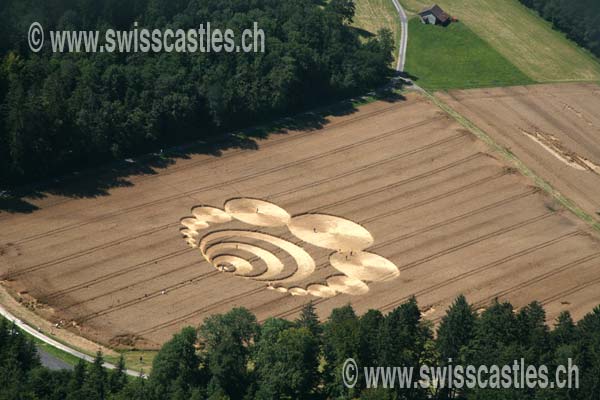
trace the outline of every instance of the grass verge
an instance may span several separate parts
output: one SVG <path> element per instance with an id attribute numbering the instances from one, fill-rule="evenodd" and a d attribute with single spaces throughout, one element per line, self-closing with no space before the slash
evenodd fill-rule
<path id="1" fill-rule="evenodd" d="M 129 351 L 124 351 L 120 353 L 123 355 L 126 367 L 131 370 L 143 372 L 144 374 L 148 374 L 151 372 L 153 360 L 158 353 L 158 351 L 148 350 L 133 350 Z M 111 363 L 117 365 L 119 358 L 118 356 L 110 356 L 105 358 L 105 360 Z"/>
<path id="2" fill-rule="evenodd" d="M 79 361 L 78 358 L 68 353 L 66 353 L 36 338 L 31 336 L 24 332 L 28 337 L 32 338 L 38 348 L 51 356 L 60 360 L 72 366 L 76 365 Z"/>
<path id="3" fill-rule="evenodd" d="M 122 354 L 127 368 L 131 370 L 143 372 L 147 375 L 151 370 L 153 361 L 158 351 L 152 350 L 142 351 L 144 350 L 131 350 L 129 351 L 122 351 L 115 355 L 103 355 L 105 361 L 115 365 L 118 363 L 120 355 Z M 22 334 L 33 341 L 38 349 L 72 366 L 76 365 L 81 360 L 77 357 L 51 345 L 33 336 L 27 332 L 17 327 Z M 73 349 L 89 356 L 93 357 L 96 355 L 82 349 L 74 347 L 70 344 L 65 342 L 52 335 L 52 339 Z M 0 319 L 4 319 L 1 315 Z"/>
<path id="4" fill-rule="evenodd" d="M 40 340 L 21 329 L 17 327 L 18 330 L 29 339 L 31 339 L 39 349 L 60 360 L 68 364 L 73 366 L 77 364 L 79 360 L 78 358 L 72 355 L 54 347 Z M 0 316 L 0 319 L 4 319 L 4 317 Z"/>

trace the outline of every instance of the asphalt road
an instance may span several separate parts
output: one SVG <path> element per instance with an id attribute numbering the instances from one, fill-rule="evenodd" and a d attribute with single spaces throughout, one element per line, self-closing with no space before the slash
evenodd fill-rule
<path id="1" fill-rule="evenodd" d="M 30 335 L 56 348 L 72 355 L 76 357 L 90 362 L 94 362 L 94 357 L 84 354 L 65 345 L 47 336 L 43 333 L 31 327 L 13 315 L 0 304 L 0 315 L 12 322 L 18 327 Z M 126 374 L 137 377 L 141 375 L 139 372 L 131 370 L 125 370 Z M 103 366 L 108 369 L 115 369 L 116 365 L 105 362 Z M 40 353 L 40 357 L 42 357 L 41 352 Z M 45 355 L 49 356 L 51 355 L 47 354 Z"/>
<path id="2" fill-rule="evenodd" d="M 396 9 L 397 9 L 400 18 L 401 26 L 401 41 L 399 49 L 398 61 L 397 63 L 396 70 L 399 72 L 404 72 L 406 56 L 407 45 L 408 39 L 408 19 L 406 14 L 402 6 L 398 0 L 392 0 Z"/>
<path id="3" fill-rule="evenodd" d="M 42 365 L 47 368 L 51 370 L 70 370 L 74 367 L 62 360 L 57 358 L 43 350 L 38 347 L 37 349 L 40 360 Z"/>

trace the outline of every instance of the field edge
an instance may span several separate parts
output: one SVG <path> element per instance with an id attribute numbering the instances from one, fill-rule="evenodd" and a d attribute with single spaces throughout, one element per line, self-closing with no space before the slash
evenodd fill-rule
<path id="1" fill-rule="evenodd" d="M 573 201 L 561 193 L 548 182 L 538 175 L 516 156 L 513 152 L 497 143 L 493 138 L 466 117 L 454 109 L 438 97 L 428 91 L 423 89 L 422 93 L 436 105 L 460 124 L 470 131 L 487 145 L 495 152 L 500 154 L 505 160 L 511 164 L 524 176 L 532 180 L 534 184 L 560 203 L 564 207 L 598 233 L 600 233 L 600 223 L 596 219 L 581 208 Z"/>

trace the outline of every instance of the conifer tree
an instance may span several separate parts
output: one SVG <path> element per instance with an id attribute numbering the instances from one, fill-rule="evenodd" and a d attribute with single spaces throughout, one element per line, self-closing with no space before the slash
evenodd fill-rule
<path id="1" fill-rule="evenodd" d="M 312 333 L 315 338 L 319 339 L 321 335 L 322 331 L 321 326 L 313 301 L 311 300 L 303 306 L 300 315 L 296 321 L 296 325 L 301 328 L 305 327 Z"/>
<path id="2" fill-rule="evenodd" d="M 460 361 L 461 350 L 470 345 L 475 333 L 475 325 L 477 318 L 476 314 L 463 295 L 460 295 L 454 302 L 447 311 L 445 316 L 443 316 L 437 331 L 437 349 L 440 355 L 440 360 L 442 364 L 446 363 L 449 358 L 456 362 Z"/>

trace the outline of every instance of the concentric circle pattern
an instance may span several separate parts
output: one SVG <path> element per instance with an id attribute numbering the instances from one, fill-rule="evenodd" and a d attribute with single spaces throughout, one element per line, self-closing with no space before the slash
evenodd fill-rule
<path id="1" fill-rule="evenodd" d="M 199 250 L 204 259 L 220 271 L 248 279 L 264 282 L 270 290 L 295 296 L 313 296 L 327 299 L 338 294 L 363 295 L 369 292 L 368 282 L 377 282 L 398 278 L 399 270 L 392 262 L 383 257 L 365 250 L 375 242 L 370 232 L 358 223 L 340 217 L 323 214 L 307 214 L 292 216 L 284 209 L 275 204 L 263 200 L 248 198 L 237 198 L 227 201 L 222 209 L 210 206 L 200 206 L 192 209 L 192 217 L 183 218 L 180 223 L 183 227 L 180 231 L 188 245 Z M 329 263 L 337 272 L 324 279 L 312 278 L 317 268 L 314 258 L 309 252 L 312 247 L 335 251 L 329 257 Z M 254 231 L 258 228 L 287 228 L 289 236 L 303 241 L 299 244 L 266 232 Z M 250 226 L 250 229 L 227 229 L 227 223 L 237 221 Z"/>

